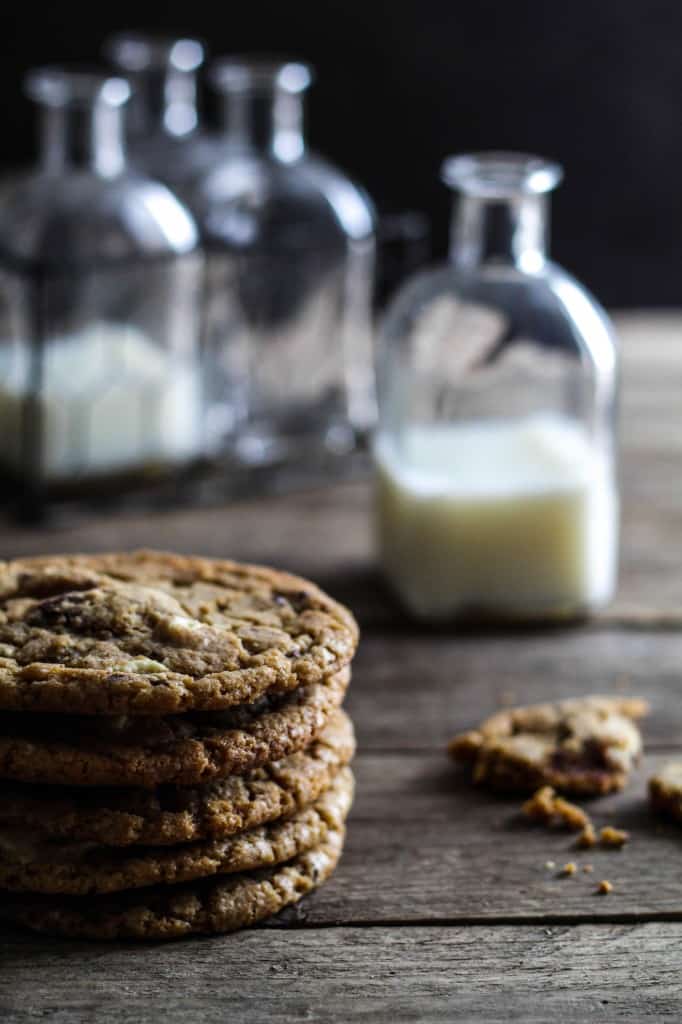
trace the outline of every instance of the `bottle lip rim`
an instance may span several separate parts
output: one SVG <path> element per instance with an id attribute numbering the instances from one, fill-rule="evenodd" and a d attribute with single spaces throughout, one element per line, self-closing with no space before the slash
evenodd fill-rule
<path id="1" fill-rule="evenodd" d="M 114 109 L 126 105 L 132 94 L 132 87 L 126 78 L 119 76 L 81 68 L 70 68 L 62 66 L 45 66 L 29 70 L 24 79 L 24 92 L 30 99 L 42 105 L 56 108 L 88 106 L 97 103 Z"/>
<path id="2" fill-rule="evenodd" d="M 562 165 L 538 155 L 508 151 L 484 151 L 446 157 L 441 166 L 441 180 L 449 187 L 471 195 L 477 195 L 488 198 L 510 198 L 516 196 L 545 194 L 555 189 L 564 177 Z"/>
<path id="3" fill-rule="evenodd" d="M 125 72 L 132 73 L 140 72 L 153 68 L 168 68 L 181 72 L 189 73 L 197 71 L 205 61 L 206 54 L 204 44 L 200 39 L 192 37 L 180 37 L 132 32 L 118 32 L 106 39 L 103 48 L 103 53 L 112 63 Z"/>
<path id="4" fill-rule="evenodd" d="M 297 60 L 267 56 L 251 55 L 219 57 L 213 60 L 209 69 L 209 79 L 214 88 L 223 92 L 246 93 L 269 89 L 275 89 L 291 95 L 298 95 L 306 91 L 314 81 L 314 71 L 310 64 Z"/>

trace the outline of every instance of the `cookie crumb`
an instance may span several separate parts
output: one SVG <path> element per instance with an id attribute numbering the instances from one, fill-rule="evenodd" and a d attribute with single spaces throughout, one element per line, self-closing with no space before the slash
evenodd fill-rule
<path id="1" fill-rule="evenodd" d="M 613 886 L 611 882 L 607 880 L 601 880 L 596 891 L 600 894 L 610 894 L 613 890 Z"/>
<path id="2" fill-rule="evenodd" d="M 612 826 L 606 826 L 601 829 L 600 836 L 600 841 L 602 846 L 612 848 L 620 848 L 629 840 L 629 832 L 616 828 Z"/>
<path id="3" fill-rule="evenodd" d="M 582 869 L 584 873 L 592 873 L 594 869 L 592 864 L 589 863 L 584 865 Z"/>
<path id="4" fill-rule="evenodd" d="M 589 817 L 576 805 L 571 803 L 558 795 L 552 786 L 543 786 L 536 791 L 531 798 L 522 805 L 522 813 L 531 820 L 541 822 L 549 826 L 556 825 L 564 826 L 574 830 L 585 829 L 589 824 Z"/>
<path id="5" fill-rule="evenodd" d="M 590 824 L 589 819 L 585 812 L 578 805 L 573 804 L 561 797 L 557 797 L 554 804 L 556 814 L 571 830 L 584 829 Z"/>
<path id="6" fill-rule="evenodd" d="M 573 862 L 567 862 L 561 870 L 561 875 L 566 876 L 571 876 L 575 874 L 577 870 L 577 865 Z"/>
<path id="7" fill-rule="evenodd" d="M 593 826 L 591 822 L 588 822 L 578 837 L 576 844 L 580 848 L 586 849 L 594 847 L 597 843 L 597 837 Z"/>

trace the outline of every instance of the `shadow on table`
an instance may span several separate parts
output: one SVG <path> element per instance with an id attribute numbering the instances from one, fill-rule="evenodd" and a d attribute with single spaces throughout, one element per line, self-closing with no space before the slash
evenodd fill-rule
<path id="1" fill-rule="evenodd" d="M 300 570 L 303 575 L 312 575 L 319 586 L 352 610 L 362 629 L 380 632 L 409 631 L 413 635 L 437 635 L 460 633 L 464 635 L 484 635 L 498 633 L 533 634 L 571 630 L 584 626 L 588 620 L 585 616 L 552 620 L 506 620 L 486 615 L 474 609 L 456 622 L 429 623 L 416 620 L 404 607 L 376 568 L 368 564 L 355 564 L 325 573 L 306 572 L 305 567 Z"/>

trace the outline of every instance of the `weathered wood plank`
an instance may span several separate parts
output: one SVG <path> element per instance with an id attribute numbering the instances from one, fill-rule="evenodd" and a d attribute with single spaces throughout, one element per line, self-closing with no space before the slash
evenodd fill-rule
<path id="1" fill-rule="evenodd" d="M 449 737 L 505 705 L 530 703 L 598 693 L 631 693 L 648 698 L 653 713 L 642 724 L 648 746 L 682 746 L 682 632 L 600 630 L 580 629 L 507 635 L 484 634 L 455 637 L 442 633 L 365 634 L 355 662 L 348 703 L 363 749 L 443 749 Z"/>
<path id="2" fill-rule="evenodd" d="M 367 494 L 364 484 L 347 484 L 283 496 L 236 501 L 223 507 L 173 510 L 166 513 L 125 514 L 83 520 L 66 526 L 34 530 L 3 524 L 0 533 L 0 557 L 6 557 L 50 551 L 102 550 L 148 546 L 164 547 L 210 555 L 278 563 L 289 568 L 315 565 L 320 568 L 366 560 L 369 549 L 369 525 L 366 514 Z M 359 534 L 357 528 L 362 524 L 364 528 Z"/>
<path id="3" fill-rule="evenodd" d="M 336 876 L 297 912 L 284 913 L 284 921 L 305 919 L 306 924 L 489 921 L 602 919 L 676 915 L 682 920 L 682 827 L 662 821 L 650 812 L 646 799 L 646 779 L 663 757 L 648 757 L 626 792 L 584 804 L 598 827 L 613 823 L 630 831 L 632 840 L 621 850 L 575 850 L 575 833 L 529 825 L 519 814 L 521 799 L 497 797 L 474 787 L 444 755 L 360 756 L 357 761 L 357 797 L 350 821 L 346 852 Z M 558 870 L 568 861 L 593 865 L 594 873 L 559 878 Z M 613 894 L 596 895 L 596 884 L 605 877 L 614 884 Z M 555 861 L 555 870 L 545 868 L 548 861 Z"/>
<path id="4" fill-rule="evenodd" d="M 679 471 L 682 448 L 681 317 L 619 317 L 624 346 L 623 441 L 623 563 L 620 592 L 614 606 L 587 628 L 453 636 L 409 626 L 386 596 L 372 567 L 369 488 L 363 483 L 216 508 L 86 521 L 53 531 L 0 530 L 0 556 L 60 550 L 99 550 L 150 545 L 275 563 L 314 576 L 356 610 L 365 628 L 349 702 L 359 734 L 358 791 L 346 852 L 337 876 L 314 897 L 265 928 L 231 937 L 144 948 L 62 944 L 11 932 L 0 943 L 0 1015 L 10 1024 L 44 1016 L 65 1024 L 94 1019 L 150 1021 L 297 1020 L 543 1021 L 549 1019 L 679 1020 L 682 1009 L 677 954 L 682 933 L 682 829 L 652 819 L 645 804 L 645 777 L 669 747 L 682 748 L 682 706 L 678 699 L 682 661 L 682 633 L 667 626 L 682 624 L 682 478 Z M 626 793 L 591 805 L 596 824 L 612 821 L 632 831 L 632 841 L 623 851 L 575 853 L 570 835 L 529 828 L 516 818 L 518 803 L 473 790 L 443 754 L 447 737 L 505 703 L 549 699 L 598 691 L 642 693 L 652 701 L 653 715 L 644 727 L 650 756 Z M 558 879 L 544 863 L 593 862 L 594 874 Z M 597 879 L 608 876 L 616 890 L 605 898 L 593 894 Z M 522 922 L 598 921 L 576 927 Z M 622 923 L 646 918 L 678 919 L 634 926 Z"/>
<path id="5" fill-rule="evenodd" d="M 569 927 L 357 929 L 350 928 L 281 932 L 249 931 L 229 937 L 146 948 L 102 947 L 17 941 L 2 951 L 5 969 L 0 979 L 0 1011 L 6 1024 L 22 1024 L 44 1018 L 59 1024 L 74 1024 L 97 1019 L 119 1024 L 123 1021 L 220 1024 L 227 1020 L 252 1022 L 317 1021 L 345 1024 L 349 1021 L 396 1022 L 525 1022 L 601 1020 L 633 1022 L 679 1020 L 682 1004 L 679 962 L 682 924 L 649 924 Z"/>
<path id="6" fill-rule="evenodd" d="M 269 928 L 227 938 L 139 948 L 52 943 L 13 932 L 0 947 L 0 1011 L 9 1024 L 45 1016 L 67 1024 L 100 1016 L 109 1020 L 262 1020 L 537 1020 L 598 1017 L 628 1020 L 679 1019 L 682 1004 L 676 956 L 682 934 L 682 828 L 652 820 L 645 805 L 644 778 L 664 753 L 652 753 L 626 794 L 593 804 L 596 824 L 612 820 L 632 830 L 632 843 L 622 852 L 575 853 L 568 835 L 528 827 L 516 818 L 517 803 L 475 792 L 442 754 L 446 737 L 502 705 L 600 691 L 635 691 L 650 698 L 654 713 L 644 726 L 649 752 L 682 744 L 682 708 L 678 699 L 682 634 L 665 626 L 682 624 L 682 475 L 682 358 L 679 353 L 680 317 L 627 316 L 618 322 L 624 340 L 623 451 L 624 531 L 622 585 L 613 606 L 587 629 L 452 636 L 409 627 L 383 590 L 372 567 L 369 487 L 362 483 L 220 508 L 81 522 L 63 530 L 33 531 L 4 527 L 0 532 L 0 556 L 59 550 L 98 550 L 149 545 L 276 563 L 312 575 L 354 607 L 365 627 L 349 701 L 359 736 L 358 791 L 345 857 L 334 881 Z M 558 880 L 545 862 L 592 861 L 595 872 Z M 581 928 L 491 925 L 511 921 L 601 921 Z M 634 927 L 618 923 L 648 916 L 681 920 Z M 597 879 L 608 877 L 616 889 L 608 898 L 593 894 Z M 329 928 L 340 923 L 374 927 Z"/>

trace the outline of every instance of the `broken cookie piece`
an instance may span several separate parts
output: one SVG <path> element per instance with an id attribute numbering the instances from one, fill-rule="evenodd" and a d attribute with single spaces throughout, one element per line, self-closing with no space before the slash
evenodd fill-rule
<path id="1" fill-rule="evenodd" d="M 522 805 L 522 813 L 531 820 L 541 822 L 551 826 L 558 825 L 577 830 L 584 830 L 589 824 L 589 818 L 581 808 L 559 796 L 551 786 L 543 786 L 535 792 L 533 796 Z"/>
<path id="2" fill-rule="evenodd" d="M 649 780 L 649 791 L 650 801 L 654 809 L 682 822 L 682 760 L 673 760 L 665 763 Z"/>
<path id="3" fill-rule="evenodd" d="M 482 723 L 478 729 L 454 737 L 448 748 L 453 759 L 473 765 L 473 781 L 498 790 L 526 792 L 548 785 L 566 794 L 601 795 L 622 789 L 641 752 L 642 740 L 635 721 L 648 713 L 648 704 L 637 698 L 593 696 L 550 704 L 541 704 L 500 711 Z"/>

